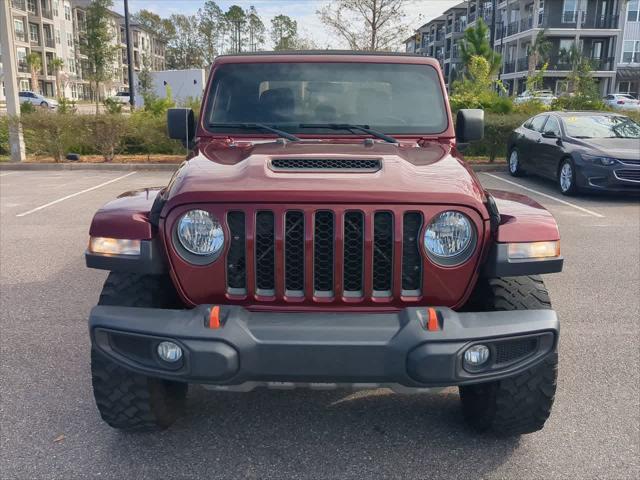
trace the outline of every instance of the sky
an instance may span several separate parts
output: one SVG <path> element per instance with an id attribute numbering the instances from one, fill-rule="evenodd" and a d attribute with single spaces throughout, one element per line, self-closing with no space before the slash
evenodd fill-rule
<path id="1" fill-rule="evenodd" d="M 331 0 L 220 0 L 216 2 L 224 12 L 231 5 L 236 4 L 246 9 L 254 5 L 268 29 L 271 18 L 280 14 L 288 15 L 297 21 L 299 33 L 304 36 L 313 39 L 320 48 L 346 48 L 343 44 L 322 25 L 315 12 L 323 6 L 329 4 Z M 175 13 L 186 14 L 194 14 L 203 4 L 205 0 L 129 0 L 129 9 L 132 14 L 141 9 L 146 9 L 165 17 Z M 409 27 L 415 29 L 432 19 L 440 15 L 447 9 L 461 1 L 459 0 L 407 0 L 406 14 Z M 113 9 L 120 13 L 124 13 L 123 0 L 113 0 Z"/>

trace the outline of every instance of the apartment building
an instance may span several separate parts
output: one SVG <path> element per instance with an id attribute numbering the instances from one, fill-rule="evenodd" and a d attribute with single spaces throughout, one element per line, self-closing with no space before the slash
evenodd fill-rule
<path id="1" fill-rule="evenodd" d="M 95 97 L 90 83 L 85 76 L 89 66 L 81 48 L 86 35 L 86 9 L 92 0 L 0 0 L 10 2 L 10 10 L 12 18 L 14 46 L 16 50 L 18 86 L 20 90 L 37 90 L 46 96 L 55 97 L 64 96 L 76 100 L 89 100 Z M 128 69 L 126 61 L 126 38 L 124 32 L 124 17 L 116 12 L 110 12 L 109 25 L 113 47 L 125 52 L 116 56 L 112 66 L 113 78 L 101 88 L 100 97 L 107 96 L 128 87 Z M 161 70 L 165 68 L 165 45 L 151 32 L 146 31 L 142 26 L 136 25 L 132 28 L 134 60 L 134 69 L 139 70 L 146 65 L 152 70 Z M 36 53 L 42 56 L 41 69 L 34 79 L 26 58 L 32 53 Z M 0 90 L 0 102 L 5 100 L 4 81 Z M 53 59 L 63 59 L 62 68 L 56 68 Z M 1 53 L 4 46 L 0 46 L 0 73 L 2 70 Z"/>
<path id="2" fill-rule="evenodd" d="M 502 54 L 503 60 L 500 77 L 511 94 L 521 93 L 526 87 L 526 81 L 529 71 L 529 51 L 539 32 L 543 32 L 551 46 L 547 61 L 547 70 L 544 76 L 544 87 L 560 94 L 568 89 L 568 78 L 571 68 L 567 53 L 574 44 L 592 61 L 593 74 L 603 95 L 612 92 L 628 92 L 638 95 L 640 70 L 640 0 L 496 0 L 471 0 L 461 3 L 446 11 L 443 15 L 420 27 L 419 31 L 428 32 L 422 49 L 415 43 L 405 42 L 407 50 L 435 57 L 439 59 L 449 85 L 460 70 L 459 43 L 465 29 L 474 26 L 478 18 L 482 18 L 491 27 L 493 19 L 493 5 L 496 3 L 494 42 L 494 49 Z M 535 68 L 541 68 L 541 61 Z"/>

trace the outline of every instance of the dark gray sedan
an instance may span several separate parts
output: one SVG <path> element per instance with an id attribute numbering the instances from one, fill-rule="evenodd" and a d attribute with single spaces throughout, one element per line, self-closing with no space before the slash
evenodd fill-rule
<path id="1" fill-rule="evenodd" d="M 601 112 L 545 112 L 529 119 L 512 133 L 508 142 L 508 166 L 511 175 L 518 176 L 528 173 L 542 176 L 555 180 L 563 194 L 570 195 L 580 190 L 591 190 L 625 192 L 640 192 L 640 125 L 628 117 L 620 114 Z"/>

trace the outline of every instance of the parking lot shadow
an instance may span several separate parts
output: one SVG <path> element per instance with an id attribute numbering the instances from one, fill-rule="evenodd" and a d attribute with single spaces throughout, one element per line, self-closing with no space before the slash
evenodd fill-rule
<path id="1" fill-rule="evenodd" d="M 450 477 L 452 471 L 459 478 L 481 478 L 501 465 L 519 445 L 519 438 L 503 439 L 481 436 L 466 429 L 462 421 L 457 390 L 448 389 L 438 394 L 395 394 L 385 389 L 354 392 L 345 391 L 317 392 L 306 390 L 280 391 L 261 389 L 248 393 L 222 393 L 206 391 L 200 387 L 191 387 L 186 415 L 168 430 L 159 434 L 114 434 L 112 449 L 120 455 L 149 454 L 174 458 L 188 445 L 190 467 L 196 477 L 223 464 L 236 471 L 227 471 L 230 477 L 319 478 L 359 478 L 398 477 L 425 478 Z"/>

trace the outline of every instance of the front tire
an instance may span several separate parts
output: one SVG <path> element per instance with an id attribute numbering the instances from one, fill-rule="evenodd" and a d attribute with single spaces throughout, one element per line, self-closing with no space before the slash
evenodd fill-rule
<path id="1" fill-rule="evenodd" d="M 509 152 L 508 164 L 509 172 L 511 176 L 518 177 L 523 176 L 525 173 L 521 166 L 520 157 L 519 151 L 515 147 Z"/>
<path id="2" fill-rule="evenodd" d="M 92 385 L 97 407 L 103 420 L 113 428 L 128 431 L 149 431 L 165 429 L 172 424 L 183 410 L 189 384 L 158 379 L 130 371 L 113 362 L 96 349 L 91 349 L 91 361 Z M 98 304 L 103 305 L 158 308 L 179 308 L 179 300 L 169 278 L 164 276 L 142 275 L 111 272 L 106 280 Z"/>
<path id="3" fill-rule="evenodd" d="M 46 101 L 43 101 L 40 103 L 40 107 L 44 108 L 42 109 L 47 109 L 49 105 L 48 104 Z"/>
<path id="4" fill-rule="evenodd" d="M 516 376 L 497 381 L 459 387 L 464 418 L 471 427 L 480 432 L 489 432 L 503 436 L 510 436 L 531 433 L 542 429 L 551 411 L 556 390 L 558 361 L 557 352 L 553 352 L 542 362 Z M 482 304 L 483 310 L 490 311 L 550 309 L 551 305 L 548 293 L 541 278 L 537 276 L 527 277 L 505 277 L 485 280 L 476 287 L 475 298 Z"/>
<path id="5" fill-rule="evenodd" d="M 557 179 L 560 192 L 564 195 L 570 196 L 575 194 L 577 192 L 575 167 L 571 159 L 567 158 L 562 160 L 558 169 Z"/>

